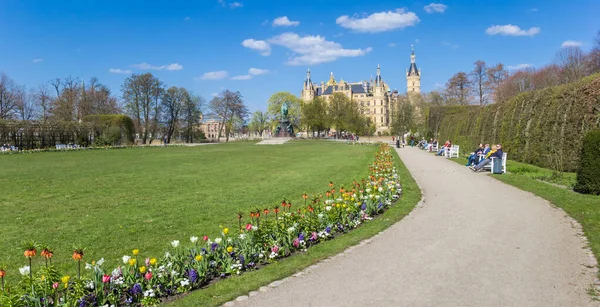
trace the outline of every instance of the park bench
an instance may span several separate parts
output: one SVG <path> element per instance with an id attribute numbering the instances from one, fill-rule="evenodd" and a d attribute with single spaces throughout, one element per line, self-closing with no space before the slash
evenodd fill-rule
<path id="1" fill-rule="evenodd" d="M 439 149 L 438 148 L 438 144 L 436 143 L 432 145 L 431 146 L 431 150 L 432 152 L 436 152 L 437 153 Z"/>
<path id="2" fill-rule="evenodd" d="M 67 149 L 67 146 L 64 144 L 56 144 L 56 149 Z"/>
<path id="3" fill-rule="evenodd" d="M 449 149 L 447 148 L 444 154 L 445 154 L 446 158 L 458 158 L 459 156 L 459 145 L 452 145 Z"/>
<path id="4" fill-rule="evenodd" d="M 504 152 L 501 160 L 502 166 L 502 173 L 506 173 L 507 154 L 507 153 Z M 483 169 L 489 169 L 491 173 L 492 171 L 493 173 L 493 169 L 492 167 L 495 161 L 496 157 L 492 157 L 491 160 L 492 160 L 491 163 L 488 164 L 483 167 Z"/>

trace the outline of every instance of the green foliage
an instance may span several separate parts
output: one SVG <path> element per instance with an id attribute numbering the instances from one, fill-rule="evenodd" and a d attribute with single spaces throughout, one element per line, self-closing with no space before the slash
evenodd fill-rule
<path id="1" fill-rule="evenodd" d="M 392 125 L 392 132 L 396 135 L 403 135 L 411 130 L 414 122 L 415 111 L 415 107 L 407 97 L 398 97 L 398 109 L 394 112 L 393 116 Z"/>
<path id="2" fill-rule="evenodd" d="M 308 131 L 315 132 L 327 130 L 329 126 L 329 119 L 327 115 L 327 105 L 322 97 L 316 97 L 310 102 L 302 102 L 302 114 L 301 121 Z"/>
<path id="3" fill-rule="evenodd" d="M 129 144 L 133 143 L 135 130 L 133 121 L 130 117 L 123 115 L 104 114 L 102 115 L 89 115 L 83 118 L 83 122 L 88 122 L 93 124 L 95 133 L 95 145 L 114 145 Z"/>
<path id="4" fill-rule="evenodd" d="M 575 191 L 586 194 L 600 195 L 600 129 L 595 129 L 588 132 L 584 138 L 580 156 L 580 162 L 577 173 L 577 182 L 574 188 Z"/>
<path id="5" fill-rule="evenodd" d="M 530 92 L 523 93 L 505 102 L 482 107 L 478 106 L 432 106 L 427 110 L 426 119 L 429 135 L 444 140 L 449 139 L 455 144 L 460 145 L 462 150 L 466 151 L 476 147 L 478 143 L 502 143 L 504 151 L 510 153 L 510 159 L 553 169 L 557 171 L 573 171 L 577 168 L 582 139 L 586 132 L 598 126 L 600 122 L 600 75 L 592 75 L 577 82 Z"/>
<path id="6" fill-rule="evenodd" d="M 269 98 L 268 103 L 267 112 L 268 116 L 272 119 L 272 127 L 275 128 L 279 124 L 279 120 L 281 116 L 281 107 L 284 102 L 289 102 L 288 115 L 292 124 L 296 127 L 300 126 L 301 108 L 301 100 L 296 96 L 288 92 L 276 92 Z"/>

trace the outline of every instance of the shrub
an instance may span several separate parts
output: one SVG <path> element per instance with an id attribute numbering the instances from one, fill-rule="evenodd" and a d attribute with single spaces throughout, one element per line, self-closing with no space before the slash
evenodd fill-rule
<path id="1" fill-rule="evenodd" d="M 580 154 L 580 161 L 577 173 L 577 182 L 573 189 L 577 192 L 587 194 L 600 195 L 600 129 L 595 129 L 587 133 L 584 138 Z"/>
<path id="2" fill-rule="evenodd" d="M 129 144 L 133 143 L 134 139 L 134 124 L 129 116 L 117 114 L 104 114 L 100 115 L 89 115 L 83 118 L 83 122 L 88 122 L 94 124 L 96 138 L 103 138 L 102 142 L 112 145 Z"/>

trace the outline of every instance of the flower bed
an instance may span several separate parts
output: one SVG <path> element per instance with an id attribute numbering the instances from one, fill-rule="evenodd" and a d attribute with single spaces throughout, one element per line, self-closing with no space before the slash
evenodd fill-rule
<path id="1" fill-rule="evenodd" d="M 400 196 L 401 188 L 394 164 L 392 149 L 386 144 L 381 144 L 370 167 L 370 176 L 345 188 L 330 183 L 325 193 L 313 197 L 303 194 L 299 204 L 284 199 L 279 205 L 269 208 L 257 208 L 247 215 L 241 211 L 237 215 L 237 226 L 221 227 L 221 236 L 213 238 L 191 236 L 188 244 L 175 240 L 168 244 L 168 249 L 162 257 L 147 256 L 137 249 L 133 249 L 131 254 L 122 257 L 123 264 L 111 270 L 104 265 L 104 260 L 86 262 L 84 248 L 74 248 L 72 258 L 77 267 L 78 276 L 64 276 L 52 266 L 53 251 L 49 248 L 32 242 L 24 246 L 27 264 L 19 270 L 22 276 L 18 284 L 5 284 L 6 273 L 18 272 L 16 268 L 10 271 L 4 266 L 0 266 L 0 276 L 2 283 L 0 306 L 156 306 L 165 298 L 203 287 L 212 281 L 249 271 L 307 249 L 316 244 L 352 230 L 375 216 L 384 212 Z M 43 261 L 39 261 L 38 250 Z"/>

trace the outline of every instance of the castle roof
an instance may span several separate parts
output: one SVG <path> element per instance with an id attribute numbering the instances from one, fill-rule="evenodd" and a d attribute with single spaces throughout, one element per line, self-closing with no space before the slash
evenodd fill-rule
<path id="1" fill-rule="evenodd" d="M 419 76 L 419 72 L 417 68 L 416 63 L 411 63 L 408 73 L 409 76 Z"/>
<path id="2" fill-rule="evenodd" d="M 350 85 L 350 89 L 353 94 L 364 94 L 366 93 L 365 89 L 362 84 L 347 84 Z M 319 94 L 319 91 L 317 91 L 317 95 L 330 95 L 334 93 L 337 89 L 336 86 L 327 86 L 323 92 Z"/>

